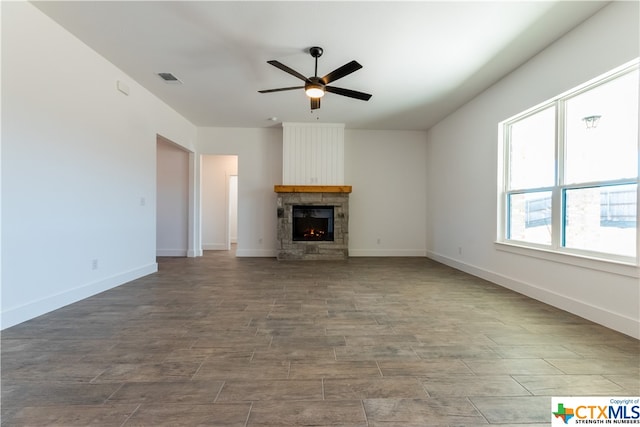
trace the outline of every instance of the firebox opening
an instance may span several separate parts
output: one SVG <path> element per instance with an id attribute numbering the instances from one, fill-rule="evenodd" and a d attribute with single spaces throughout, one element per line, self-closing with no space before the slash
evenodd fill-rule
<path id="1" fill-rule="evenodd" d="M 293 241 L 334 241 L 334 206 L 293 206 L 292 217 L 293 217 L 292 238 Z"/>

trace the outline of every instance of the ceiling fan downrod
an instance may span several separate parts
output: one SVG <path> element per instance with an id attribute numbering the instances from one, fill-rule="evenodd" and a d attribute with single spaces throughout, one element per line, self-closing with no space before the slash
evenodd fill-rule
<path id="1" fill-rule="evenodd" d="M 309 48 L 309 52 L 311 56 L 315 58 L 315 65 L 314 76 L 317 77 L 318 59 L 318 58 L 322 56 L 323 52 L 323 48 L 316 46 Z"/>

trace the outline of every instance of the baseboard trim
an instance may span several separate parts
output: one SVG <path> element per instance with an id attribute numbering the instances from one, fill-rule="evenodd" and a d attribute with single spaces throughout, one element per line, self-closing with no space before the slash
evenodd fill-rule
<path id="1" fill-rule="evenodd" d="M 157 249 L 156 252 L 156 256 L 163 257 L 186 257 L 188 253 L 188 251 L 183 249 Z"/>
<path id="2" fill-rule="evenodd" d="M 158 271 L 158 264 L 154 262 L 125 272 L 79 286 L 75 288 L 28 303 L 18 307 L 11 308 L 2 312 L 0 330 L 2 330 L 71 304 L 131 281 Z"/>
<path id="3" fill-rule="evenodd" d="M 427 257 L 436 261 L 472 275 L 489 281 L 521 294 L 594 322 L 640 340 L 640 321 L 575 299 L 561 294 L 556 293 L 532 284 L 463 262 L 428 250 Z"/>
<path id="4" fill-rule="evenodd" d="M 202 247 L 203 250 L 228 250 L 228 248 L 226 244 L 222 243 L 210 243 L 206 244 L 203 244 Z"/>
<path id="5" fill-rule="evenodd" d="M 196 257 L 203 256 L 203 251 L 202 249 L 196 250 L 191 249 L 187 251 L 187 257 Z"/>
<path id="6" fill-rule="evenodd" d="M 352 257 L 426 257 L 426 251 L 422 249 L 353 249 L 349 248 L 349 256 Z"/>
<path id="7" fill-rule="evenodd" d="M 277 250 L 273 249 L 236 249 L 236 257 L 277 257 Z"/>

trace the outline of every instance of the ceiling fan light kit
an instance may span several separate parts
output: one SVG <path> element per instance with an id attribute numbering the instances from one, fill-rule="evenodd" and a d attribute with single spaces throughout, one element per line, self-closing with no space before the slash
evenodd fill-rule
<path id="1" fill-rule="evenodd" d="M 368 101 L 373 95 L 357 91 L 327 85 L 332 82 L 348 75 L 358 70 L 363 67 L 358 62 L 352 61 L 338 68 L 322 77 L 317 77 L 317 71 L 318 59 L 323 53 L 323 48 L 315 46 L 309 49 L 309 53 L 315 60 L 315 71 L 313 77 L 307 77 L 276 60 L 266 61 L 270 64 L 284 71 L 305 82 L 304 86 L 300 86 L 263 90 L 258 91 L 261 93 L 267 93 L 299 89 L 304 89 L 306 94 L 310 99 L 311 110 L 320 109 L 320 98 L 324 96 L 327 91 L 336 94 L 360 100 Z"/>
<path id="2" fill-rule="evenodd" d="M 325 95 L 325 85 L 322 84 L 317 77 L 311 77 L 310 79 L 311 81 L 305 84 L 305 87 L 304 87 L 306 95 L 311 98 L 319 98 Z M 313 81 L 313 79 L 317 79 L 319 81 Z"/>

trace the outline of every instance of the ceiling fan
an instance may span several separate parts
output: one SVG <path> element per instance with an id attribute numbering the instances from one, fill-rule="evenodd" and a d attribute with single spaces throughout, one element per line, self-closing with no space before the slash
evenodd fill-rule
<path id="1" fill-rule="evenodd" d="M 262 90 L 258 91 L 261 93 L 266 93 L 284 91 L 298 89 L 304 89 L 306 94 L 310 98 L 311 110 L 320 109 L 320 99 L 327 92 L 361 100 L 368 101 L 373 95 L 348 89 L 341 88 L 328 85 L 332 82 L 348 75 L 358 70 L 363 67 L 356 60 L 352 61 L 338 68 L 322 77 L 317 77 L 317 71 L 318 59 L 323 53 L 323 48 L 315 46 L 309 49 L 309 53 L 315 60 L 315 72 L 313 77 L 307 77 L 276 60 L 266 61 L 270 64 L 296 77 L 305 82 L 304 86 L 299 86 Z"/>

